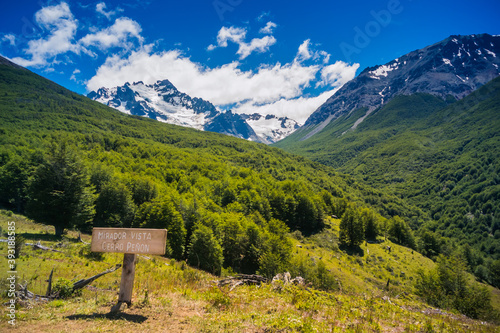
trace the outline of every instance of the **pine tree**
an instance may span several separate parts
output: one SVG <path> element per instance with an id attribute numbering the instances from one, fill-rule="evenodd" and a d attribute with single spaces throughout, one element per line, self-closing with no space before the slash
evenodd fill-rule
<path id="1" fill-rule="evenodd" d="M 28 216 L 38 222 L 54 226 L 56 235 L 61 236 L 66 228 L 78 227 L 86 230 L 95 213 L 94 208 L 95 195 L 93 189 L 89 184 L 89 178 L 83 164 L 79 162 L 75 154 L 68 146 L 66 142 L 58 144 L 54 143 L 50 148 L 49 153 L 45 160 L 36 170 L 30 181 L 28 191 L 29 198 L 27 206 Z"/>

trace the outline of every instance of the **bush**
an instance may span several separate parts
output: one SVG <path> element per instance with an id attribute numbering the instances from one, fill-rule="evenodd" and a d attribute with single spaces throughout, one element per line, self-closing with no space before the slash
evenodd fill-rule
<path id="1" fill-rule="evenodd" d="M 290 270 L 291 276 L 300 276 L 305 279 L 308 283 L 311 282 L 315 288 L 327 291 L 338 290 L 339 286 L 337 281 L 334 276 L 326 267 L 325 263 L 321 260 L 316 263 L 313 262 L 310 257 L 302 256 L 295 256 L 291 261 L 289 266 Z"/>
<path id="2" fill-rule="evenodd" d="M 89 244 L 82 247 L 81 248 L 79 252 L 79 255 L 91 260 L 97 261 L 101 261 L 104 260 L 104 253 L 100 252 L 92 252 L 91 249 L 91 245 Z"/>
<path id="3" fill-rule="evenodd" d="M 448 258 L 440 256 L 437 262 L 437 268 L 427 273 L 420 271 L 415 286 L 417 295 L 422 297 L 430 304 L 442 308 L 453 308 L 474 319 L 482 318 L 485 319 L 490 317 L 492 312 L 491 299 L 490 293 L 486 288 L 474 283 L 469 283 L 466 274 L 466 265 L 464 261 L 454 257 Z"/>
<path id="4" fill-rule="evenodd" d="M 55 282 L 52 288 L 52 292 L 58 294 L 58 298 L 65 299 L 69 298 L 73 296 L 81 296 L 82 293 L 82 289 L 74 290 L 73 288 L 73 284 L 70 280 L 63 278 L 58 278 Z"/>

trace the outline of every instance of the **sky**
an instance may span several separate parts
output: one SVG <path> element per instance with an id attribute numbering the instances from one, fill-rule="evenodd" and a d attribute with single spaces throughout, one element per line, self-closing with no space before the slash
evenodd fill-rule
<path id="1" fill-rule="evenodd" d="M 293 118 L 301 123 L 344 84 L 368 67 L 384 64 L 409 52 L 438 42 L 452 35 L 466 35 L 483 33 L 500 34 L 500 4 L 498 0 L 455 1 L 405 0 L 312 0 L 308 1 L 244 0 L 152 0 L 90 1 L 19 0 L 4 2 L 0 14 L 0 55 L 5 57 L 71 90 L 84 95 L 101 87 L 111 87 L 139 81 L 149 84 L 168 78 L 181 92 L 208 100 L 221 109 L 241 113 L 273 114 Z"/>

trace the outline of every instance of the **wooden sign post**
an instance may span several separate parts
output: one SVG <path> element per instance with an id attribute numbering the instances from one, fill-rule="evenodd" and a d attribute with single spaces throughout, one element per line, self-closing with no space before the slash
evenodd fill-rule
<path id="1" fill-rule="evenodd" d="M 118 312 L 124 303 L 130 306 L 131 302 L 135 272 L 135 265 L 138 254 L 157 254 L 161 255 L 165 254 L 167 231 L 166 229 L 148 229 L 126 228 L 94 228 L 92 234 L 91 252 L 105 252 L 124 253 L 124 256 L 118 303 L 112 307 L 111 312 Z"/>

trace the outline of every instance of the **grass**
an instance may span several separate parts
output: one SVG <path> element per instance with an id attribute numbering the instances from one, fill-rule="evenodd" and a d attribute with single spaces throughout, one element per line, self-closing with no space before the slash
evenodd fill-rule
<path id="1" fill-rule="evenodd" d="M 282 289 L 274 289 L 271 283 L 258 286 L 240 286 L 231 291 L 227 288 L 217 288 L 212 282 L 216 277 L 165 257 L 155 256 L 149 258 L 139 257 L 134 285 L 133 305 L 119 315 L 110 315 L 109 310 L 116 302 L 121 274 L 120 270 L 102 277 L 91 284 L 79 297 L 42 303 L 31 303 L 17 309 L 17 324 L 13 330 L 2 315 L 0 331 L 33 332 L 109 332 L 114 331 L 167 332 L 500 332 L 500 327 L 429 307 L 411 294 L 411 281 L 417 267 L 424 266 L 432 267 L 433 263 L 408 249 L 392 244 L 390 254 L 385 247 L 388 243 L 362 245 L 358 254 L 349 254 L 327 246 L 329 237 L 335 237 L 337 220 L 330 220 L 331 227 L 319 235 L 294 241 L 296 256 L 302 256 L 322 261 L 341 283 L 343 291 L 327 292 L 299 286 L 287 286 Z M 54 267 L 54 278 L 80 279 L 91 276 L 121 262 L 124 255 L 105 253 L 100 261 L 89 258 L 84 244 L 77 242 L 78 233 L 70 231 L 60 239 L 53 237 L 51 228 L 38 224 L 16 215 L 0 215 L 0 226 L 4 232 L 8 221 L 15 221 L 17 233 L 29 238 L 29 242 L 41 241 L 43 245 L 59 249 L 62 253 L 37 251 L 26 245 L 17 263 L 20 280 L 28 282 L 28 289 L 43 295 L 47 287 L 45 281 Z M 0 278 L 5 282 L 6 260 L 1 259 Z M 387 278 L 394 281 L 387 292 L 384 287 Z M 1 251 L 5 253 L 6 245 L 0 242 Z M 90 241 L 90 235 L 81 235 L 85 241 Z M 8 300 L 2 290 L 2 304 Z"/>
<path id="2" fill-rule="evenodd" d="M 321 260 L 325 263 L 327 268 L 335 275 L 341 284 L 343 291 L 354 293 L 374 292 L 385 288 L 389 279 L 389 293 L 395 295 L 405 292 L 411 294 L 413 282 L 416 278 L 418 269 L 431 270 L 435 265 L 433 261 L 410 249 L 385 240 L 380 243 L 364 243 L 354 250 L 340 251 L 334 251 L 335 246 L 329 246 L 328 244 L 335 244 L 340 222 L 340 219 L 328 219 L 329 228 L 310 238 L 305 238 L 299 241 L 295 240 L 296 255 L 309 258 L 314 261 Z M 390 246 L 390 251 L 386 248 Z"/>

